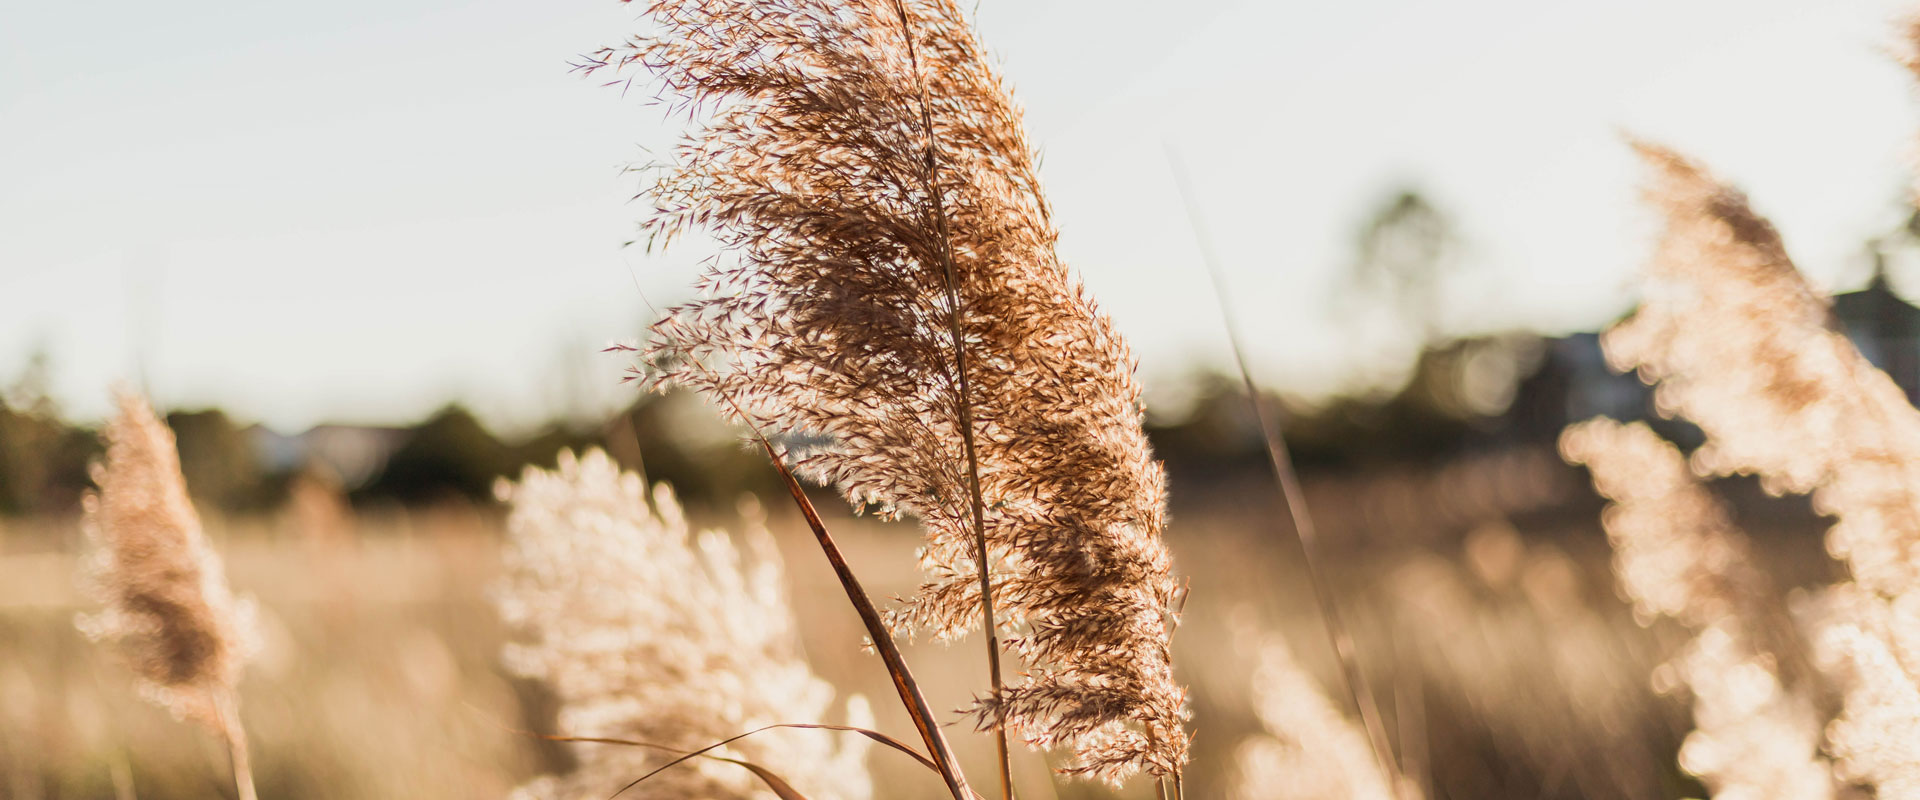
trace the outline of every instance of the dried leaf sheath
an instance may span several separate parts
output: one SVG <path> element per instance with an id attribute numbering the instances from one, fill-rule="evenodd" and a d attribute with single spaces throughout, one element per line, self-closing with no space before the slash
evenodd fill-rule
<path id="1" fill-rule="evenodd" d="M 856 505 L 919 516 L 926 524 L 925 583 L 897 619 L 950 638 L 973 628 L 979 601 L 959 407 L 942 254 L 950 248 L 954 262 L 996 597 L 1010 646 L 1030 667 L 1027 681 L 988 701 L 1033 745 L 1067 745 L 1081 757 L 1076 769 L 1115 781 L 1138 769 L 1169 775 L 1185 762 L 1184 691 L 1173 682 L 1167 648 L 1174 583 L 1163 544 L 1165 480 L 1144 439 L 1131 355 L 1109 322 L 1056 257 L 1053 229 L 1018 113 L 951 1 L 905 2 L 906 26 L 893 2 L 686 0 L 651 5 L 658 34 L 602 55 L 601 65 L 643 64 L 676 105 L 712 111 L 650 194 L 657 213 L 646 225 L 656 243 L 696 228 L 716 238 L 725 250 L 703 279 L 704 298 L 670 311 L 646 357 L 663 368 L 650 378 L 728 397 L 763 428 L 824 443 L 802 451 L 801 470 L 840 487 Z M 927 163 L 922 83 L 939 158 Z M 947 223 L 942 237 L 936 195 Z"/>

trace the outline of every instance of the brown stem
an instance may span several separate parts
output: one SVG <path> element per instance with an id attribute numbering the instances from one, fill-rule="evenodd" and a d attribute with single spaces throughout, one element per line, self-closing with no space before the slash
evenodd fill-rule
<path id="1" fill-rule="evenodd" d="M 808 524 L 842 587 L 865 627 L 876 651 L 880 654 L 905 710 L 928 749 L 928 753 L 955 800 L 978 800 L 979 796 L 971 790 L 932 710 L 879 612 L 852 571 L 797 479 L 756 423 L 732 397 L 720 389 L 721 384 L 704 364 L 696 359 L 689 362 L 713 382 L 714 394 L 752 433 L 782 478 L 793 500 Z M 640 299 L 656 316 L 659 312 L 641 291 Z"/>
<path id="2" fill-rule="evenodd" d="M 932 711 L 879 613 L 864 590 L 797 480 L 767 439 L 756 432 L 759 442 L 780 473 L 792 498 L 805 518 L 849 599 L 861 618 L 876 649 L 881 655 L 901 699 L 955 800 L 971 800 L 976 797 L 967 784 Z"/>
<path id="3" fill-rule="evenodd" d="M 958 390 L 957 409 L 968 470 L 971 518 L 980 587 L 982 620 L 992 692 L 996 703 L 1004 699 L 995 611 L 992 594 L 990 553 L 985 533 L 984 508 L 971 407 L 971 393 L 961 321 L 963 313 L 944 202 L 937 180 L 938 161 L 932 116 L 926 87 L 920 76 L 912 29 L 902 0 L 893 3 L 899 17 L 921 103 L 922 123 L 926 134 L 925 163 L 925 187 L 940 242 L 939 250 L 948 310 L 948 333 L 954 353 Z M 994 730 L 1003 799 L 1012 800 L 1013 796 L 1009 748 L 1004 719 L 995 706 Z"/>

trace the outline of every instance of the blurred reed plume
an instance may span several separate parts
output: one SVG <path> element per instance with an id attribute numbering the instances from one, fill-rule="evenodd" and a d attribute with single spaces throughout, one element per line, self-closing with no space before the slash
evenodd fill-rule
<path id="1" fill-rule="evenodd" d="M 1920 620 L 1915 608 L 1916 596 L 1909 594 L 1891 601 L 1870 595 L 1854 584 L 1844 584 L 1826 592 L 1816 643 L 1816 656 L 1834 686 L 1842 693 L 1843 711 L 1827 728 L 1827 746 L 1839 775 L 1858 784 L 1871 785 L 1877 798 L 1920 798 L 1920 709 L 1920 692 L 1914 676 Z"/>
<path id="2" fill-rule="evenodd" d="M 812 672 L 799 647 L 777 553 L 753 509 L 747 509 L 745 540 L 751 559 L 722 531 L 692 532 L 667 484 L 655 486 L 651 510 L 643 481 L 595 449 L 578 458 L 564 451 L 554 471 L 528 467 L 518 484 L 500 487 L 502 498 L 511 502 L 505 578 L 495 593 L 502 615 L 519 636 L 504 652 L 510 670 L 546 682 L 562 701 L 558 725 L 566 734 L 637 741 L 685 752 L 770 724 L 819 722 L 833 703 L 834 690 Z M 714 754 L 751 762 L 775 773 L 808 797 L 864 800 L 873 794 L 865 764 L 868 741 L 860 736 L 776 728 L 732 743 Z M 577 744 L 578 768 L 565 775 L 539 777 L 514 793 L 525 800 L 575 800 L 605 797 L 668 760 L 660 752 L 620 745 Z M 622 796 L 769 800 L 774 796 L 754 775 L 736 764 L 697 758 L 641 783 Z M 854 695 L 846 705 L 850 725 L 871 725 L 864 699 Z"/>
<path id="3" fill-rule="evenodd" d="M 1235 750 L 1232 797 L 1238 800 L 1419 800 L 1421 793 L 1409 784 L 1395 792 L 1392 777 L 1384 774 L 1365 733 L 1329 700 L 1312 676 L 1295 661 L 1283 639 L 1273 636 L 1261 647 L 1258 667 L 1253 677 L 1254 708 L 1266 731 L 1243 740 Z"/>
<path id="4" fill-rule="evenodd" d="M 1588 465 L 1597 491 L 1613 501 L 1601 518 L 1615 554 L 1614 564 L 1619 583 L 1643 625 L 1663 616 L 1679 622 L 1696 635 L 1662 672 L 1664 688 L 1691 692 L 1695 724 L 1680 750 L 1681 766 L 1703 780 L 1716 798 L 1816 800 L 1835 796 L 1831 764 L 1820 754 L 1823 720 L 1804 668 L 1790 685 L 1781 665 L 1807 663 L 1790 621 L 1767 579 L 1751 560 L 1749 543 L 1710 492 L 1693 477 L 1681 453 L 1642 423 L 1624 425 L 1604 417 L 1567 428 L 1560 441 L 1567 460 Z"/>
<path id="5" fill-rule="evenodd" d="M 1856 580 L 1875 593 L 1892 596 L 1920 584 L 1920 415 L 1892 380 L 1869 364 L 1844 335 L 1833 328 L 1826 301 L 1799 275 L 1773 226 L 1750 210 L 1742 193 L 1718 183 L 1699 166 L 1665 149 L 1638 143 L 1637 148 L 1656 175 L 1647 197 L 1665 216 L 1667 228 L 1647 274 L 1648 284 L 1640 310 L 1602 336 L 1608 359 L 1617 369 L 1637 369 L 1645 381 L 1657 382 L 1656 397 L 1662 409 L 1694 421 L 1709 440 L 1692 458 L 1702 474 L 1754 474 L 1774 492 L 1812 493 L 1819 510 L 1839 518 L 1829 535 L 1829 551 L 1846 560 Z"/>
<path id="6" fill-rule="evenodd" d="M 644 226 L 656 244 L 697 229 L 725 248 L 701 281 L 704 298 L 670 310 L 644 354 L 654 386 L 689 385 L 787 442 L 803 473 L 839 487 L 856 507 L 917 516 L 925 523 L 924 583 L 894 620 L 953 639 L 978 626 L 984 601 L 999 609 L 993 629 L 1025 663 L 1024 680 L 981 699 L 974 711 L 983 730 L 1002 722 L 1035 747 L 1065 747 L 1076 757 L 1064 770 L 1117 783 L 1138 771 L 1175 777 L 1187 760 L 1186 691 L 1173 680 L 1169 649 L 1177 587 L 1164 543 L 1165 479 L 1145 439 L 1133 359 L 1112 325 L 1056 256 L 1054 230 L 1018 110 L 952 0 L 660 0 L 649 5 L 656 33 L 596 55 L 587 68 L 643 66 L 675 107 L 711 112 L 649 192 L 656 213 Z"/>
<path id="7" fill-rule="evenodd" d="M 1657 383 L 1656 397 L 1663 411 L 1692 419 L 1707 435 L 1707 442 L 1693 457 L 1694 470 L 1703 474 L 1753 474 L 1772 492 L 1811 492 L 1817 511 L 1837 518 L 1827 537 L 1827 550 L 1846 562 L 1854 581 L 1827 590 L 1826 613 L 1817 618 L 1816 657 L 1844 704 L 1825 732 L 1835 774 L 1845 781 L 1874 787 L 1879 797 L 1920 797 L 1920 757 L 1911 745 L 1920 724 L 1915 658 L 1920 652 L 1920 506 L 1920 417 L 1890 377 L 1874 368 L 1833 325 L 1826 303 L 1795 269 L 1775 229 L 1747 206 L 1744 196 L 1712 179 L 1700 166 L 1658 146 L 1636 146 L 1656 175 L 1648 197 L 1666 218 L 1667 228 L 1649 271 L 1649 288 L 1639 311 L 1602 336 L 1609 361 Z"/>
<path id="8" fill-rule="evenodd" d="M 82 583 L 103 607 L 98 613 L 81 617 L 76 623 L 89 638 L 113 644 L 135 672 L 143 695 L 181 719 L 198 722 L 224 738 L 229 749 L 237 788 L 243 800 L 252 800 L 254 791 L 245 733 L 238 714 L 238 686 L 243 667 L 256 646 L 251 602 L 236 599 L 228 588 L 222 563 L 206 540 L 186 490 L 173 435 L 140 396 L 124 392 L 118 398 L 119 414 L 106 426 L 106 462 L 93 468 L 98 491 L 85 497 L 83 526 L 90 544 Z"/>

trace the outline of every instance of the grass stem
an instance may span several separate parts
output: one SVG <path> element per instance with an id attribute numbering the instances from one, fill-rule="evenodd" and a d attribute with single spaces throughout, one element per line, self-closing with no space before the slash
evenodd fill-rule
<path id="1" fill-rule="evenodd" d="M 940 253 L 948 311 L 948 331 L 954 354 L 958 396 L 956 404 L 968 470 L 969 497 L 980 588 L 982 621 L 992 692 L 997 702 L 1004 690 L 992 589 L 990 552 L 985 534 L 984 507 L 972 413 L 972 402 L 965 343 L 961 322 L 963 312 L 944 203 L 937 178 L 939 164 L 931 108 L 924 83 L 921 79 L 911 26 L 903 4 L 895 0 L 895 9 L 899 17 L 920 93 L 922 121 L 926 138 L 925 159 L 925 189 L 941 244 Z M 995 713 L 994 727 L 1002 800 L 1013 800 L 1010 756 L 1004 718 Z"/>
<path id="2" fill-rule="evenodd" d="M 258 800 L 252 770 L 245 732 L 241 725 L 234 698 L 221 692 L 214 702 L 222 719 L 221 726 L 230 759 L 234 781 L 239 800 Z"/>
<path id="3" fill-rule="evenodd" d="M 1394 760 L 1392 747 L 1378 704 L 1360 666 L 1352 636 L 1342 620 L 1331 586 L 1318 565 L 1316 529 L 1280 428 L 1268 412 L 1250 372 L 1220 270 L 1181 163 L 1170 144 L 1166 144 L 1166 155 L 1209 275 L 1236 364 L 1250 404 L 1261 429 L 1280 492 L 1289 511 L 1309 582 L 1330 644 L 1339 662 L 1344 686 L 1354 702 L 1382 772 L 1397 796 L 1405 792 Z"/>

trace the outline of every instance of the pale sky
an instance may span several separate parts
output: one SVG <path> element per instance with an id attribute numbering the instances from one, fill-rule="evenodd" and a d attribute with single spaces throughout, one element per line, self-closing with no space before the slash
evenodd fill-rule
<path id="1" fill-rule="evenodd" d="M 81 415 L 101 414 L 113 381 L 143 378 L 162 406 L 214 405 L 292 431 L 321 420 L 404 421 L 458 398 L 504 426 L 620 401 L 619 360 L 593 351 L 637 334 L 647 315 L 635 281 L 657 305 L 683 298 L 702 250 L 623 251 L 641 211 L 623 166 L 671 144 L 684 122 L 568 72 L 567 61 L 636 29 L 633 8 L 608 0 L 561 3 L 353 0 L 325 3 L 15 3 L 0 26 L 0 385 L 37 349 L 51 354 L 61 401 Z M 1069 260 L 1132 339 L 1149 382 L 1165 385 L 1227 357 L 1217 309 L 1164 153 L 1169 144 L 1184 160 L 1263 382 L 1305 395 L 1328 391 L 1371 362 L 1349 313 L 1329 300 L 1360 222 L 1397 187 L 1419 186 L 1459 221 L 1473 271 L 1448 290 L 1451 328 L 1593 329 L 1627 306 L 1631 272 L 1650 246 L 1651 222 L 1635 203 L 1636 168 L 1619 138 L 1627 130 L 1693 154 L 1745 188 L 1818 283 L 1860 282 L 1859 242 L 1893 222 L 1917 131 L 1911 82 L 1889 55 L 1903 3 L 1886 0 L 1633 0 L 1582 4 L 1510 0 L 1295 2 L 1200 0 L 1179 7 L 1133 0 L 980 0 L 976 21 L 1026 109 Z"/>

